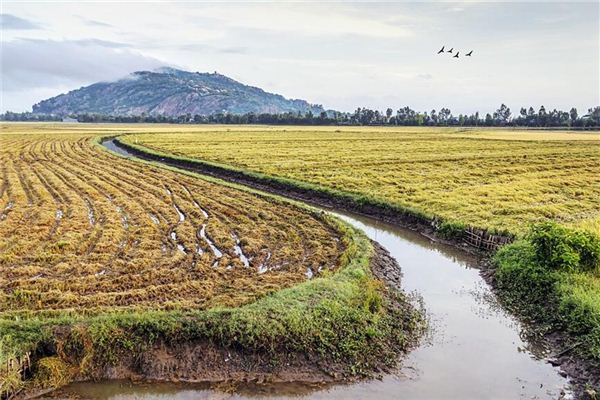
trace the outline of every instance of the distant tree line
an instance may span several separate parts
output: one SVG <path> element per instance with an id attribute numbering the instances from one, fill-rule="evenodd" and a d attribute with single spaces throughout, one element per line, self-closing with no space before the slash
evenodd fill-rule
<path id="1" fill-rule="evenodd" d="M 24 122 L 29 121 L 29 122 L 42 121 L 62 121 L 64 117 L 59 115 L 44 114 L 40 114 L 29 112 L 16 113 L 14 112 L 8 111 L 3 114 L 0 114 L 0 121 L 20 121 Z"/>
<path id="2" fill-rule="evenodd" d="M 523 108 L 515 116 L 507 105 L 503 104 L 495 112 L 482 115 L 477 112 L 470 115 L 465 114 L 453 115 L 449 108 L 434 109 L 429 112 L 418 112 L 406 106 L 395 111 L 390 107 L 384 112 L 367 108 L 359 108 L 352 113 L 333 111 L 322 112 L 316 115 L 311 112 L 304 113 L 254 114 L 256 113 L 238 114 L 221 113 L 209 115 L 196 115 L 188 114 L 175 117 L 158 115 L 113 115 L 86 113 L 63 116 L 42 114 L 6 112 L 0 116 L 0 120 L 7 121 L 60 121 L 67 118 L 81 122 L 136 123 L 220 124 L 263 124 L 286 125 L 347 125 L 370 126 L 386 125 L 395 126 L 435 126 L 500 127 L 504 126 L 542 128 L 550 127 L 573 128 L 600 128 L 600 106 L 588 109 L 586 114 L 580 115 L 574 107 L 567 112 L 555 109 L 548 112 L 543 105 L 536 111 L 533 107 Z"/>

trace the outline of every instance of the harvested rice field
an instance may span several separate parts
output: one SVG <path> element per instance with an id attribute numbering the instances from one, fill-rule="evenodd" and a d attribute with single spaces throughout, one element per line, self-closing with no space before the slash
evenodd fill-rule
<path id="1" fill-rule="evenodd" d="M 175 133 L 149 128 L 145 134 L 133 134 L 122 138 L 126 143 L 145 147 L 154 151 L 226 165 L 231 167 L 310 184 L 319 188 L 347 193 L 359 198 L 400 208 L 413 210 L 428 217 L 438 217 L 454 222 L 499 231 L 519 234 L 527 231 L 531 223 L 550 220 L 572 226 L 580 226 L 600 232 L 600 134 L 559 131 L 522 131 L 507 129 L 406 128 L 375 127 L 289 127 L 180 127 Z"/>
<path id="2" fill-rule="evenodd" d="M 150 166 L 122 160 L 94 145 L 94 135 L 75 131 L 44 131 L 40 133 L 24 134 L 11 130 L 0 135 L 0 154 L 2 181 L 0 188 L 0 315 L 76 308 L 97 311 L 107 308 L 150 308 L 155 309 L 190 308 L 201 309 L 217 306 L 237 306 L 337 267 L 342 249 L 338 233 L 324 221 L 298 209 L 223 186 Z"/>

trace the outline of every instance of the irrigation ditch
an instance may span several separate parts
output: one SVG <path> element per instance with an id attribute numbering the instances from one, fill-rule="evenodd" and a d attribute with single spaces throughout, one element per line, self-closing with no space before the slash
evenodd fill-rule
<path id="1" fill-rule="evenodd" d="M 400 213 L 374 204 L 362 204 L 306 188 L 299 188 L 271 179 L 222 168 L 209 163 L 195 162 L 148 153 L 111 137 L 102 142 L 103 146 L 125 157 L 134 157 L 211 176 L 308 203 L 326 210 L 365 232 L 369 238 L 382 245 L 401 266 L 403 290 L 420 293 L 430 318 L 431 330 L 427 342 L 410 353 L 397 373 L 384 375 L 382 379 L 344 385 L 315 385 L 273 384 L 268 387 L 251 384 L 235 385 L 236 398 L 271 396 L 283 398 L 300 395 L 313 398 L 345 398 L 349 396 L 369 398 L 394 398 L 400 393 L 414 399 L 449 398 L 571 398 L 579 392 L 571 390 L 571 383 L 577 383 L 577 366 L 570 366 L 565 362 L 562 369 L 556 366 L 557 349 L 536 331 L 502 308 L 488 283 L 493 282 L 493 272 L 481 268 L 489 251 L 512 240 L 511 236 L 494 234 L 466 227 L 464 234 L 443 237 L 438 234 L 440 221 L 431 220 L 411 212 Z M 110 398 L 109 393 L 133 393 L 150 396 L 168 393 L 170 398 L 183 399 L 191 391 L 197 394 L 212 392 L 212 388 L 201 385 L 181 387 L 177 384 L 132 385 L 126 382 L 79 383 L 67 387 L 65 392 L 95 398 Z"/>

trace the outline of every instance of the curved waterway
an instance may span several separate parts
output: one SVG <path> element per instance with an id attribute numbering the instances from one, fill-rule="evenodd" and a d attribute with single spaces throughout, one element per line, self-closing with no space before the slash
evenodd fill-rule
<path id="1" fill-rule="evenodd" d="M 571 397 L 567 378 L 545 360 L 544 348 L 529 338 L 527 329 L 501 307 L 477 268 L 478 259 L 453 247 L 434 242 L 415 232 L 345 212 L 326 210 L 360 229 L 388 250 L 400 265 L 403 275 L 402 285 L 406 292 L 414 292 L 421 296 L 432 327 L 423 344 L 409 354 L 397 373 L 386 375 L 382 379 L 330 386 L 310 386 L 298 384 L 254 385 L 236 386 L 233 391 L 201 385 L 186 385 L 166 383 L 140 384 L 118 381 L 72 384 L 62 394 L 72 394 L 83 398 L 120 400 L 139 399 L 149 400 L 168 399 L 180 400 L 195 399 L 252 399 L 259 398 L 282 399 L 378 399 L 555 399 Z M 126 151 L 106 141 L 105 146 L 125 156 L 131 156 Z"/>

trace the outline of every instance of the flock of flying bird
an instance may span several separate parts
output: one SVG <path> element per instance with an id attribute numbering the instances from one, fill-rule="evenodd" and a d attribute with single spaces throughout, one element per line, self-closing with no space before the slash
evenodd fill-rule
<path id="1" fill-rule="evenodd" d="M 438 51 L 437 55 L 445 52 L 449 53 L 453 53 L 453 50 L 455 49 L 451 48 L 450 50 L 445 50 L 445 46 L 441 46 L 443 47 Z M 459 51 L 457 51 L 453 58 L 459 58 Z M 471 56 L 473 52 L 473 50 L 469 51 L 471 52 L 465 54 L 465 56 Z"/>

